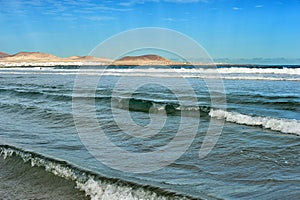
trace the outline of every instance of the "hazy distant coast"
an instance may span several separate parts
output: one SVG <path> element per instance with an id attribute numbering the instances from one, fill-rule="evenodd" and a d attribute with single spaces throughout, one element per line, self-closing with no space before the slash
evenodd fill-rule
<path id="1" fill-rule="evenodd" d="M 6 53 L 0 52 L 0 67 L 27 67 L 34 66 L 32 67 L 45 66 L 80 66 L 104 66 L 108 65 L 123 66 L 136 66 L 140 65 L 145 66 L 159 66 L 182 65 L 211 65 L 211 63 L 191 63 L 172 61 L 157 55 L 152 55 L 130 56 L 126 56 L 117 60 L 113 60 L 108 58 L 102 58 L 90 56 L 73 56 L 66 58 L 62 58 L 51 54 L 39 52 L 20 52 L 16 54 L 10 55 Z"/>
<path id="2" fill-rule="evenodd" d="M 102 58 L 91 56 L 71 56 L 66 58 L 62 58 L 51 54 L 39 52 L 21 52 L 11 55 L 0 51 L 0 68 L 13 67 L 43 67 L 66 66 L 105 66 L 109 65 L 120 66 L 216 66 L 239 66 L 237 67 L 245 66 L 249 67 L 264 66 L 278 66 L 295 65 L 299 66 L 298 62 L 291 64 L 285 64 L 278 62 L 278 64 L 274 64 L 266 63 L 257 64 L 257 62 L 251 62 L 247 63 L 243 62 L 236 62 L 235 64 L 228 62 L 197 62 L 189 63 L 187 62 L 173 61 L 157 55 L 153 55 L 149 54 L 148 55 L 132 56 L 126 56 L 116 60 L 114 60 L 107 58 Z"/>
<path id="3" fill-rule="evenodd" d="M 106 65 L 112 62 L 113 60 L 106 58 L 100 58 L 89 56 L 73 56 L 66 58 L 61 58 L 54 55 L 45 53 L 37 52 L 20 52 L 16 54 L 12 55 L 10 55 L 6 53 L 0 52 L 0 67 L 12 67 L 33 66 L 60 66 L 77 65 L 81 66 L 82 65 Z"/>

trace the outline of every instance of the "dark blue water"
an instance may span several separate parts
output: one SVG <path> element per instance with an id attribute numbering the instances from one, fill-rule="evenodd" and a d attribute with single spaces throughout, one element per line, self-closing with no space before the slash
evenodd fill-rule
<path id="1" fill-rule="evenodd" d="M 125 69 L 112 68 L 104 72 L 96 69 L 38 69 L 0 69 L 0 150 L 3 155 L 0 159 L 0 199 L 82 199 L 86 198 L 99 199 L 244 199 L 260 199 L 285 198 L 296 199 L 300 197 L 300 160 L 299 156 L 300 146 L 300 106 L 299 68 L 271 68 L 261 69 L 242 66 L 238 68 L 222 68 L 219 72 L 205 69 Z M 204 158 L 199 158 L 199 152 L 204 143 L 213 147 Z M 129 158 L 125 153 L 118 154 L 116 149 L 106 143 L 110 143 L 135 156 Z M 216 134 L 206 138 L 210 129 L 216 128 Z M 152 152 L 159 152 L 158 157 L 148 157 Z M 176 154 L 180 155 L 173 162 L 167 162 Z M 82 75 L 84 82 L 79 82 L 78 72 Z M 98 78 L 100 78 L 96 85 L 88 85 Z M 222 126 L 222 132 L 217 132 L 218 126 Z M 214 102 L 223 98 L 227 101 L 225 105 L 224 101 Z M 98 128 L 103 131 L 102 135 L 98 132 Z M 189 143 L 186 149 L 180 148 Z M 218 87 L 212 87 L 216 82 Z"/>

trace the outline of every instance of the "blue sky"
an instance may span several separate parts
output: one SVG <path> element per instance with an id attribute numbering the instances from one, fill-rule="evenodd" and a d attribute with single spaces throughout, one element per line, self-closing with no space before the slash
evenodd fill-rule
<path id="1" fill-rule="evenodd" d="M 202 45 L 214 59 L 225 58 L 236 60 L 241 58 L 250 59 L 277 59 L 282 58 L 291 59 L 300 58 L 300 0 L 294 0 L 200 0 L 128 0 L 114 1 L 108 0 L 104 1 L 90 0 L 63 0 L 59 1 L 49 0 L 33 0 L 29 1 L 15 0 L 0 0 L 0 51 L 12 54 L 21 51 L 38 51 L 51 53 L 63 57 L 74 55 L 86 55 L 98 44 L 114 34 L 135 28 L 146 27 L 160 27 L 172 29 L 188 35 Z"/>

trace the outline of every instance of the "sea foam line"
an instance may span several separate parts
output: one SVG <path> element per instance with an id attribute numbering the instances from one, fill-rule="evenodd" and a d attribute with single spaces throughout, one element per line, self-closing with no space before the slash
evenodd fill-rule
<path id="1" fill-rule="evenodd" d="M 112 73 L 130 73 L 134 72 L 139 73 L 181 73 L 212 74 L 216 73 L 225 74 L 237 74 L 235 73 L 242 74 L 279 74 L 296 75 L 300 75 L 300 67 L 290 68 L 258 68 L 236 67 L 212 68 L 206 68 L 204 67 L 188 69 L 189 68 L 152 68 L 154 67 L 146 68 L 138 68 L 140 67 L 134 68 L 125 69 L 111 68 L 107 69 L 103 68 L 97 69 L 88 69 L 84 68 L 72 69 L 58 69 L 51 67 L 25 67 L 7 68 L 1 67 L 0 71 L 42 71 L 40 72 L 47 71 L 73 72 L 80 72 L 78 71 L 84 72 L 97 73 L 106 71 Z"/>
<path id="2" fill-rule="evenodd" d="M 300 136 L 300 122 L 299 120 L 291 119 L 279 119 L 268 117 L 253 116 L 242 114 L 235 112 L 230 112 L 222 110 L 217 109 L 211 109 L 209 113 L 210 116 L 219 119 L 224 119 L 229 122 L 233 122 L 239 124 L 249 125 L 254 126 L 260 126 L 264 128 L 285 133 L 295 134 Z"/>
<path id="3" fill-rule="evenodd" d="M 194 199 L 190 197 L 163 190 L 159 188 L 148 186 L 138 185 L 134 183 L 111 178 L 102 177 L 94 173 L 87 170 L 83 170 L 76 167 L 64 161 L 60 161 L 37 154 L 6 145 L 0 145 L 0 154 L 6 159 L 15 155 L 21 158 L 25 162 L 30 162 L 32 167 L 36 166 L 43 167 L 45 171 L 50 172 L 55 175 L 66 179 L 74 181 L 76 184 L 76 188 L 82 191 L 93 200 L 117 200 L 121 199 L 126 200 L 134 200 L 145 199 L 150 200 L 187 199 Z"/>
<path id="4" fill-rule="evenodd" d="M 4 74 L 23 75 L 25 74 L 30 75 L 42 74 L 45 75 L 51 75 L 55 74 L 60 75 L 77 75 L 98 76 L 116 76 L 137 77 L 146 77 L 167 78 L 189 78 L 210 79 L 216 79 L 237 80 L 254 80 L 275 81 L 300 81 L 300 77 L 299 76 L 293 77 L 276 77 L 254 76 L 246 76 L 242 74 L 240 74 L 237 76 L 229 76 L 223 75 L 221 76 L 216 73 L 214 74 L 204 74 L 174 73 L 149 73 L 145 72 L 141 73 L 131 72 L 127 73 L 123 72 L 122 73 L 118 72 L 112 72 L 106 71 L 102 73 L 103 72 L 88 72 L 84 71 L 72 72 L 71 71 L 67 72 L 54 71 L 42 72 L 37 71 L 29 72 L 16 72 L 0 71 L 0 74 Z"/>

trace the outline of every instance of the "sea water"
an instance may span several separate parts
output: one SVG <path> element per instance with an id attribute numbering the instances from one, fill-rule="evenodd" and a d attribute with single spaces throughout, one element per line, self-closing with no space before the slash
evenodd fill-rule
<path id="1" fill-rule="evenodd" d="M 296 66 L 242 66 L 196 67 L 113 67 L 105 69 L 91 67 L 82 69 L 78 67 L 36 68 L 0 68 L 0 155 L 0 199 L 264 199 L 280 198 L 300 199 L 300 160 L 299 156 L 300 146 L 300 68 Z M 178 159 L 157 170 L 146 172 L 148 165 L 144 165 L 145 172 L 140 173 L 130 172 L 113 168 L 95 157 L 82 138 L 74 121 L 74 99 L 83 107 L 93 100 L 95 115 L 99 126 L 113 144 L 129 152 L 140 153 L 153 152 L 169 144 L 178 132 L 180 123 L 184 120 L 185 127 L 197 127 L 192 143 Z M 199 152 L 212 120 L 224 124 L 214 147 L 205 157 L 199 158 Z M 99 77 L 99 82 L 93 92 L 74 93 L 74 84 L 77 76 Z M 226 105 L 212 105 L 213 95 L 220 95 L 209 90 L 206 80 L 214 81 L 221 78 L 224 89 L 223 96 L 226 100 Z M 115 89 L 121 77 L 129 82 L 141 79 L 152 84 L 142 85 L 133 91 L 126 87 Z M 143 136 L 148 125 L 156 133 L 147 137 L 138 137 L 127 133 L 132 131 Z M 179 147 L 189 138 L 190 130 L 186 128 L 180 132 L 184 137 L 177 141 Z M 183 78 L 194 89 L 192 94 L 180 82 Z M 154 82 L 166 81 L 174 86 L 172 90 Z M 128 115 L 140 129 L 128 124 Z M 164 121 L 163 127 L 156 127 L 153 118 L 158 122 Z M 114 113 L 125 117 L 116 122 Z M 111 153 L 114 157 L 114 149 L 104 149 L 105 153 Z M 179 99 L 187 100 L 186 104 L 182 105 Z M 128 164 L 136 161 L 123 159 Z M 189 101 L 193 97 L 197 98 L 197 102 Z M 88 119 L 83 125 L 89 125 Z"/>

